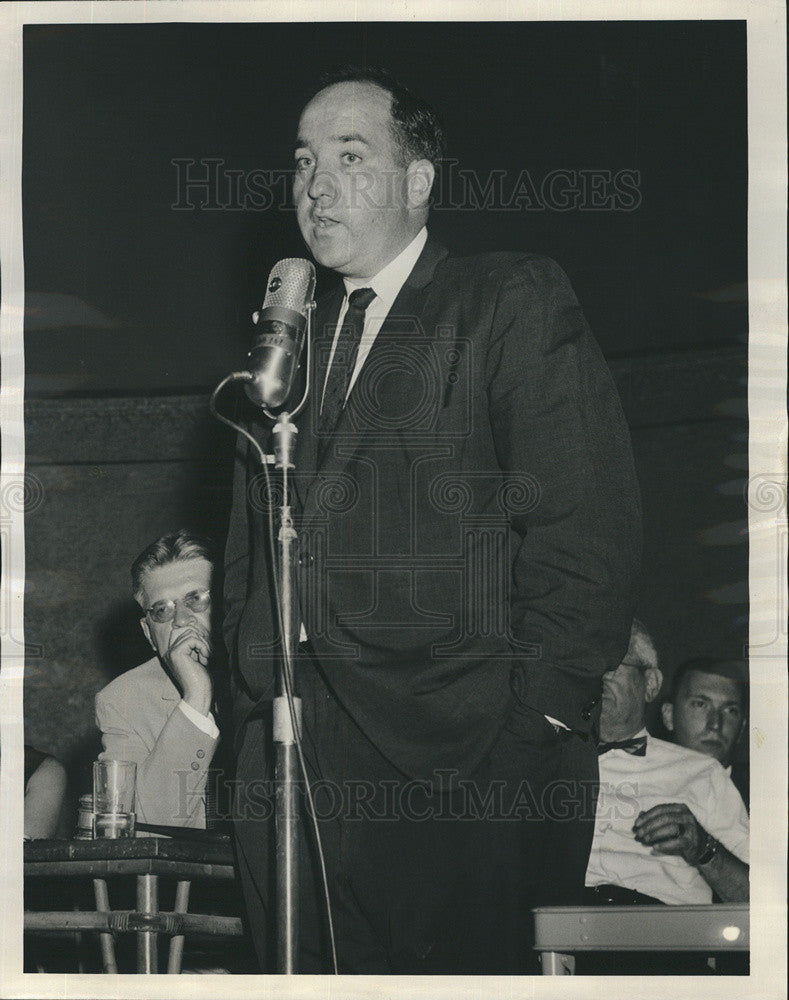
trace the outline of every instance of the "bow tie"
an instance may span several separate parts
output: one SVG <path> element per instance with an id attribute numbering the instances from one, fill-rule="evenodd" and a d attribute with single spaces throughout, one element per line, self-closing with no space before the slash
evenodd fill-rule
<path id="1" fill-rule="evenodd" d="M 646 750 L 647 736 L 641 736 L 635 738 L 619 741 L 610 742 L 598 744 L 597 750 L 598 756 L 600 756 L 611 750 L 620 749 L 631 755 L 641 756 L 645 756 Z"/>

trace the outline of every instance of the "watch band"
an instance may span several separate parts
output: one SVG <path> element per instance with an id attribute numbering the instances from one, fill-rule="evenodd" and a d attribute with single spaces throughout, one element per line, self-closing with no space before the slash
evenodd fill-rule
<path id="1" fill-rule="evenodd" d="M 717 854 L 720 846 L 719 842 L 710 834 L 708 833 L 700 856 L 694 866 L 701 867 L 710 863 Z"/>

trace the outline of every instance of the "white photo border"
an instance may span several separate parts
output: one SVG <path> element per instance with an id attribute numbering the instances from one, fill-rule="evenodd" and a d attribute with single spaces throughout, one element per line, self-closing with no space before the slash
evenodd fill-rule
<path id="1" fill-rule="evenodd" d="M 747 20 L 749 181 L 748 200 L 749 336 L 748 340 L 750 661 L 750 733 L 752 842 L 751 849 L 751 976 L 704 978 L 704 998 L 779 1000 L 786 996 L 787 698 L 787 497 L 786 14 L 781 0 L 580 0 L 559 2 L 475 0 L 423 0 L 418 6 L 407 0 L 264 0 L 119 0 L 115 2 L 4 3 L 0 11 L 0 231 L 2 378 L 0 413 L 2 424 L 2 665 L 0 687 L 0 997 L 236 998 L 257 997 L 263 989 L 269 997 L 379 996 L 453 998 L 489 996 L 512 997 L 654 998 L 699 996 L 696 980 L 677 977 L 554 978 L 464 977 L 399 978 L 343 977 L 338 984 L 324 977 L 211 976 L 196 978 L 22 974 L 22 839 L 24 518 L 24 265 L 22 245 L 22 35 L 25 24 L 280 21 L 445 21 Z"/>

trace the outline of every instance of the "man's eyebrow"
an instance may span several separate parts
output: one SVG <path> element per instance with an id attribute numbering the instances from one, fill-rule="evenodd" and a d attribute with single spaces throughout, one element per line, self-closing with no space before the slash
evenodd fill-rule
<path id="1" fill-rule="evenodd" d="M 369 143 L 360 133 L 352 132 L 331 136 L 332 141 L 340 143 L 344 143 L 357 142 L 369 147 Z M 305 148 L 309 148 L 309 142 L 301 138 L 297 138 L 295 144 L 295 149 Z"/>
<path id="2" fill-rule="evenodd" d="M 348 133 L 333 137 L 338 141 L 343 143 L 352 142 L 359 142 L 366 146 L 370 145 L 360 133 Z"/>
<path id="3" fill-rule="evenodd" d="M 712 696 L 703 692 L 698 693 L 690 693 L 688 697 L 709 702 L 713 701 Z M 742 704 L 739 699 L 733 699 L 726 699 L 722 704 L 724 707 L 733 706 L 740 708 L 742 708 Z"/>

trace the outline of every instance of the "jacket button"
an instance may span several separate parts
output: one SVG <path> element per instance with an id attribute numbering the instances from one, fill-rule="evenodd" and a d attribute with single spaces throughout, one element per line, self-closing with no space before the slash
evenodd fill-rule
<path id="1" fill-rule="evenodd" d="M 196 752 L 196 756 L 200 759 L 204 758 L 206 752 L 202 749 L 198 749 Z"/>
<path id="2" fill-rule="evenodd" d="M 305 567 L 313 565 L 314 561 L 314 556 L 306 550 L 305 552 L 301 553 L 298 560 L 300 566 Z"/>
<path id="3" fill-rule="evenodd" d="M 581 716 L 584 721 L 588 721 L 591 719 L 593 711 L 600 702 L 600 697 L 594 697 L 587 703 L 581 712 Z"/>
<path id="4" fill-rule="evenodd" d="M 193 761 L 191 765 L 192 770 L 196 771 L 199 770 L 200 766 L 198 762 L 197 761 Z"/>

